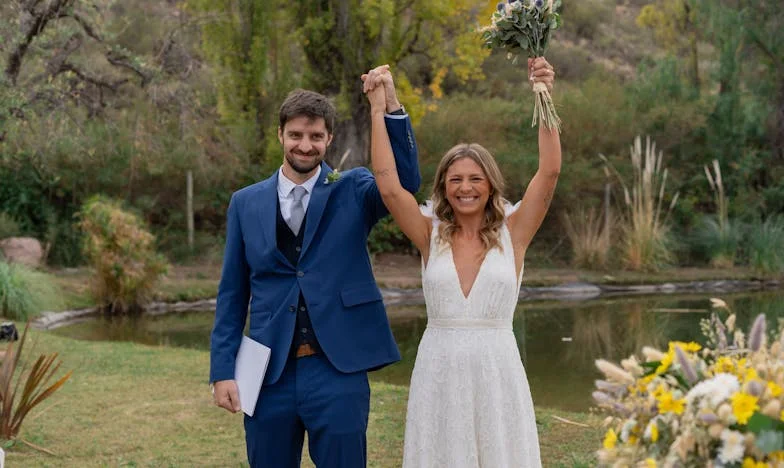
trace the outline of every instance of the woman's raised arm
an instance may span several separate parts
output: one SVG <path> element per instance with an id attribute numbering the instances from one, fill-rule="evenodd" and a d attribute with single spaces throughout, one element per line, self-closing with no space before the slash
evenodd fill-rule
<path id="1" fill-rule="evenodd" d="M 419 250 L 426 260 L 429 253 L 430 232 L 432 228 L 432 220 L 422 215 L 415 197 L 401 186 L 391 145 L 384 120 L 385 104 L 385 92 L 383 86 L 379 85 L 368 91 L 367 96 L 371 105 L 371 162 L 377 185 L 385 205 L 403 232 Z"/>

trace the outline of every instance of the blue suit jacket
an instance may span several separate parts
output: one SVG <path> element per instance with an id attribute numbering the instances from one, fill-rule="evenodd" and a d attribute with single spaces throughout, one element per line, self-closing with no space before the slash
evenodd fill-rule
<path id="1" fill-rule="evenodd" d="M 210 382 L 234 378 L 235 361 L 249 308 L 251 338 L 271 348 L 271 356 L 264 382 L 267 386 L 278 381 L 288 358 L 295 326 L 298 295 L 302 292 L 318 342 L 329 361 L 343 373 L 377 368 L 399 360 L 400 355 L 389 326 L 380 291 L 375 282 L 366 245 L 369 232 L 375 223 L 388 214 L 371 173 L 364 167 L 342 172 L 337 182 L 325 183 L 329 167 L 322 162 L 322 172 L 314 188 L 308 205 L 302 249 L 297 267 L 293 266 L 277 248 L 276 231 L 277 201 L 277 173 L 266 180 L 234 192 L 228 209 L 226 241 L 222 275 L 219 287 L 215 320 L 211 336 Z M 402 184 L 412 193 L 418 190 L 421 180 L 418 167 L 416 146 L 409 119 L 387 119 L 386 123 Z"/>

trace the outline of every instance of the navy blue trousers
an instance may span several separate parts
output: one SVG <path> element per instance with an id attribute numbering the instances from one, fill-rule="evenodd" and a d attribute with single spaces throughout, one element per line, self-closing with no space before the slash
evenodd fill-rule
<path id="1" fill-rule="evenodd" d="M 248 458 L 251 468 L 296 468 L 300 466 L 304 436 L 307 431 L 310 456 L 317 468 L 364 468 L 366 464 L 366 431 L 368 422 L 370 390 L 366 371 L 346 374 L 336 370 L 322 354 L 299 358 L 290 357 L 279 380 L 274 385 L 262 387 L 253 418 L 246 415 L 244 420 Z"/>

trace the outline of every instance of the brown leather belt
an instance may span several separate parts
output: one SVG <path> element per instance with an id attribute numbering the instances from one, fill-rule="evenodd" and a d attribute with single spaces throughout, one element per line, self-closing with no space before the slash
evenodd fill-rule
<path id="1" fill-rule="evenodd" d="M 299 346 L 296 351 L 296 358 L 299 358 L 313 355 L 318 353 L 309 343 L 304 343 Z"/>

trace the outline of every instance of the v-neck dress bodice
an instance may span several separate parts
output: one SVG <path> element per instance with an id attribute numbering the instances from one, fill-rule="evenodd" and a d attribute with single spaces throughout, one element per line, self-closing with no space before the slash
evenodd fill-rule
<path id="1" fill-rule="evenodd" d="M 428 324 L 420 344 L 411 380 L 405 433 L 404 468 L 448 467 L 453 468 L 512 468 L 541 466 L 534 410 L 529 387 L 512 327 L 512 321 L 518 299 L 522 275 L 516 275 L 515 256 L 509 231 L 505 223 L 500 232 L 501 248 L 490 249 L 484 259 L 468 296 L 463 293 L 450 247 L 437 242 L 437 223 L 434 223 L 429 258 L 423 268 L 422 280 L 427 309 Z"/>

